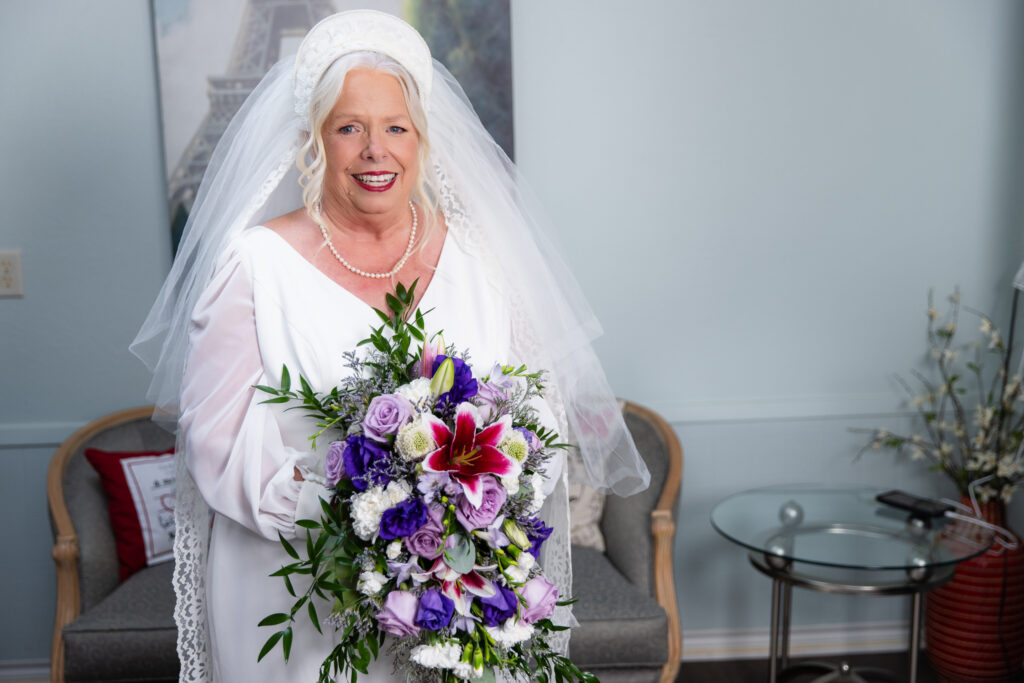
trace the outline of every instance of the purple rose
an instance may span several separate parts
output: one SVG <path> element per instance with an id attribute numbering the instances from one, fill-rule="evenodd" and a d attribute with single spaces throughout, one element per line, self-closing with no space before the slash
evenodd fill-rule
<path id="1" fill-rule="evenodd" d="M 489 526 L 499 514 L 506 500 L 507 493 L 504 487 L 491 475 L 481 475 L 480 480 L 483 490 L 480 508 L 475 508 L 465 495 L 460 497 L 455 513 L 456 517 L 466 530 L 471 530 Z"/>
<path id="2" fill-rule="evenodd" d="M 419 497 L 412 497 L 400 502 L 396 505 L 384 511 L 381 517 L 379 534 L 382 539 L 392 540 L 409 536 L 425 524 L 428 519 L 427 508 Z"/>
<path id="3" fill-rule="evenodd" d="M 535 557 L 539 557 L 540 548 L 545 540 L 549 537 L 552 532 L 552 527 L 545 525 L 543 521 L 535 516 L 522 525 L 531 543 L 531 547 L 528 551 Z"/>
<path id="4" fill-rule="evenodd" d="M 431 507 L 428 511 L 428 517 L 426 523 L 421 526 L 412 534 L 405 538 L 405 544 L 410 553 L 429 559 L 435 559 L 443 552 L 441 536 L 443 529 L 443 507 Z"/>
<path id="5" fill-rule="evenodd" d="M 390 460 L 390 454 L 374 441 L 359 435 L 351 435 L 346 440 L 346 447 L 343 453 L 343 462 L 344 470 L 352 481 L 354 488 L 360 491 L 364 491 L 371 485 L 385 486 L 391 481 L 387 471 Z"/>
<path id="6" fill-rule="evenodd" d="M 329 445 L 325 460 L 324 471 L 327 484 L 332 487 L 336 485 L 343 477 L 345 473 L 343 458 L 343 453 L 346 447 L 346 442 L 342 441 L 334 441 Z"/>
<path id="7" fill-rule="evenodd" d="M 413 593 L 406 591 L 393 591 L 387 594 L 383 609 L 375 616 L 382 630 L 397 637 L 404 637 L 418 634 L 419 628 L 413 623 L 417 611 L 418 599 Z"/>
<path id="8" fill-rule="evenodd" d="M 498 418 L 501 414 L 498 410 L 497 403 L 507 400 L 507 395 L 502 387 L 495 382 L 489 381 L 490 382 L 479 383 L 476 398 L 476 404 L 480 408 L 479 413 L 484 424 L 489 424 Z"/>
<path id="9" fill-rule="evenodd" d="M 421 596 L 414 622 L 417 626 L 433 631 L 437 631 L 447 626 L 451 620 L 454 610 L 454 602 L 435 588 L 425 591 Z"/>
<path id="10" fill-rule="evenodd" d="M 549 616 L 553 613 L 559 594 L 557 587 L 542 577 L 537 576 L 524 584 L 521 589 L 521 593 L 527 604 L 521 615 L 522 621 L 532 624 L 538 620 Z"/>
<path id="11" fill-rule="evenodd" d="M 365 435 L 379 442 L 388 443 L 387 435 L 396 435 L 399 428 L 411 420 L 413 413 L 411 403 L 405 398 L 395 394 L 383 394 L 375 397 L 371 400 L 362 424 Z"/>
<path id="12" fill-rule="evenodd" d="M 437 406 L 439 410 L 443 410 L 446 405 L 455 406 L 476 395 L 478 390 L 478 382 L 472 375 L 471 368 L 460 358 L 452 357 L 454 374 L 454 382 L 452 388 L 438 397 Z M 432 374 L 436 372 L 441 363 L 449 357 L 443 355 L 437 355 L 434 360 Z"/>
<path id="13" fill-rule="evenodd" d="M 499 626 L 512 617 L 515 613 L 518 606 L 518 598 L 512 590 L 495 583 L 496 594 L 488 598 L 478 598 L 481 606 L 481 615 L 484 623 L 489 626 Z"/>

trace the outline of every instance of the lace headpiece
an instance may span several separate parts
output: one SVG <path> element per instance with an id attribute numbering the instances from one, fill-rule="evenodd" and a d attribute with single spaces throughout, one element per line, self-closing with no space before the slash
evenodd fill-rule
<path id="1" fill-rule="evenodd" d="M 355 10 L 331 15 L 314 26 L 301 43 L 295 62 L 295 111 L 303 121 L 308 120 L 312 91 L 326 69 L 341 56 L 358 51 L 378 52 L 392 58 L 409 72 L 416 84 L 420 101 L 426 110 L 432 83 L 433 65 L 429 49 L 425 41 L 413 27 L 395 16 L 374 10 Z"/>

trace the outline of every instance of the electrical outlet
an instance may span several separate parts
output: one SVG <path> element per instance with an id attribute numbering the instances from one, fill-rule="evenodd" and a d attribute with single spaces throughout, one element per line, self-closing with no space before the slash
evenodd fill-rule
<path id="1" fill-rule="evenodd" d="M 21 250 L 0 250 L 0 297 L 20 297 L 24 296 L 21 261 Z"/>

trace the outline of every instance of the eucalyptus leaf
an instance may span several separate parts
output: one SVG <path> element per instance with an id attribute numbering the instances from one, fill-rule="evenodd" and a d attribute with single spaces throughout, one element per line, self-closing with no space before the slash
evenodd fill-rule
<path id="1" fill-rule="evenodd" d="M 454 538 L 454 542 L 451 547 L 446 547 L 444 552 L 445 562 L 451 569 L 459 574 L 466 574 L 473 570 L 476 558 L 475 547 L 469 539 L 460 534 L 452 534 L 449 538 L 449 543 Z"/>

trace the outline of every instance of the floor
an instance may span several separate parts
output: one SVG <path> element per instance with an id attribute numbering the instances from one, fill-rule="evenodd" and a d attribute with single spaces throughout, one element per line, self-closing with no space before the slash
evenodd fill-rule
<path id="1" fill-rule="evenodd" d="M 768 679 L 768 660 L 749 659 L 714 662 L 683 662 L 676 683 L 765 683 Z M 845 661 L 855 670 L 862 667 L 868 667 L 886 669 L 894 675 L 893 681 L 908 681 L 908 662 L 906 653 L 880 653 L 816 658 L 833 664 Z M 919 662 L 918 683 L 939 683 L 939 678 L 928 662 L 926 656 L 923 652 Z M 786 679 L 786 683 L 810 683 L 824 673 L 806 674 L 802 674 Z M 1012 679 L 1012 683 L 1024 683 L 1024 671 Z M 835 683 L 845 683 L 854 679 L 838 677 L 829 679 Z M 871 683 L 883 679 L 864 676 Z"/>

